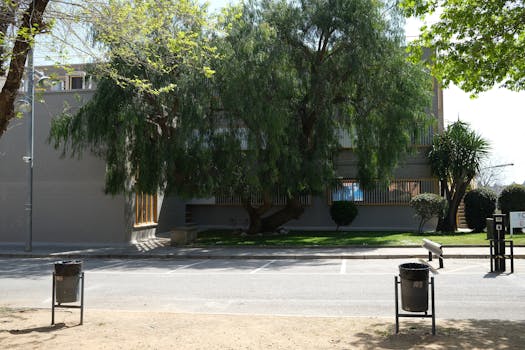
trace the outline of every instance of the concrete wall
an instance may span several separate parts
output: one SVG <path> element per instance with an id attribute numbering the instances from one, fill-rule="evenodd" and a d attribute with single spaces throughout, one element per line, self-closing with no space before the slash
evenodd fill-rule
<path id="1" fill-rule="evenodd" d="M 130 240 L 129 220 L 133 220 L 130 216 L 130 202 L 123 196 L 110 197 L 103 193 L 105 166 L 105 162 L 86 152 L 81 159 L 61 158 L 60 152 L 53 149 L 47 142 L 51 118 L 62 112 L 65 101 L 72 107 L 80 105 L 92 96 L 93 91 L 43 93 L 44 103 L 36 103 L 34 130 L 35 135 L 34 152 L 33 223 L 33 240 L 36 244 L 49 242 L 72 243 L 102 243 L 115 242 L 124 243 Z M 27 118 L 13 120 L 6 132 L 0 140 L 0 242 L 24 242 L 27 235 L 27 221 L 24 209 L 27 193 L 27 164 L 22 161 L 22 156 L 26 155 L 27 133 Z"/>
<path id="2" fill-rule="evenodd" d="M 359 213 L 352 225 L 343 229 L 358 230 L 416 230 L 418 223 L 414 211 L 408 204 L 400 205 L 376 205 L 358 204 Z M 249 218 L 241 206 L 191 205 L 187 205 L 193 221 L 202 228 L 220 227 L 225 228 L 244 228 L 248 226 Z M 327 197 L 312 197 L 312 205 L 306 208 L 305 212 L 300 219 L 288 222 L 284 227 L 300 229 L 321 229 L 332 230 L 336 227 L 329 214 L 329 207 Z M 409 157 L 395 170 L 394 175 L 396 179 L 428 179 L 432 178 L 426 157 L 429 148 L 421 147 L 416 149 L 414 154 Z M 337 175 L 342 177 L 355 178 L 357 174 L 357 156 L 350 150 L 343 150 L 336 159 Z M 435 228 L 435 222 L 431 222 L 424 228 L 430 230 Z"/>
<path id="3" fill-rule="evenodd" d="M 350 226 L 340 228 L 343 230 L 362 230 L 366 231 L 387 230 L 400 230 L 413 231 L 417 230 L 418 222 L 414 215 L 414 210 L 407 205 L 358 205 L 358 215 L 354 221 Z M 192 205 L 188 207 L 192 214 L 193 222 L 197 224 L 200 228 L 228 228 L 243 229 L 247 227 L 249 222 L 248 216 L 242 207 L 236 206 Z M 312 200 L 312 205 L 306 208 L 304 213 L 299 220 L 293 220 L 287 223 L 284 227 L 290 229 L 319 230 L 335 230 L 336 226 L 332 220 L 329 213 L 329 208 L 326 198 L 322 197 L 314 197 Z M 431 221 L 423 228 L 426 230 L 431 230 L 435 229 L 436 221 Z"/>

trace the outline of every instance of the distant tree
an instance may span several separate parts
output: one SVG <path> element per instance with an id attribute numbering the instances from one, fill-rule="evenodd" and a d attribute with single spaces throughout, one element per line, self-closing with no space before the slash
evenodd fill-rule
<path id="1" fill-rule="evenodd" d="M 499 208 L 501 209 L 502 213 L 507 214 L 512 211 L 525 211 L 525 185 L 513 184 L 504 188 L 501 193 L 498 199 Z"/>
<path id="2" fill-rule="evenodd" d="M 433 174 L 437 176 L 440 182 L 441 194 L 447 201 L 447 209 L 444 216 L 439 217 L 437 231 L 457 231 L 456 217 L 458 208 L 468 186 L 474 177 L 479 171 L 481 162 L 487 154 L 489 150 L 489 143 L 479 135 L 471 129 L 467 123 L 461 121 L 457 121 L 448 126 L 446 130 L 435 138 L 431 150 L 428 155 L 428 157 Z"/>
<path id="3" fill-rule="evenodd" d="M 402 0 L 401 5 L 407 16 L 415 16 L 424 20 L 433 17 L 430 21 L 434 21 L 435 15 L 440 17 L 435 23 L 423 26 L 421 36 L 410 45 L 410 49 L 418 60 L 421 56 L 424 48 L 431 48 L 436 54 L 433 60 L 427 61 L 433 65 L 433 73 L 446 85 L 451 82 L 457 85 L 465 91 L 475 94 L 489 89 L 498 84 L 512 90 L 522 90 L 525 86 L 525 72 L 522 68 L 525 64 L 525 57 L 523 53 L 523 39 L 522 34 L 525 30 L 525 4 L 519 0 L 503 1 L 468 1 L 446 0 Z"/>
<path id="4" fill-rule="evenodd" d="M 486 226 L 486 218 L 492 217 L 496 207 L 497 194 L 492 190 L 487 188 L 478 188 L 467 192 L 464 198 L 465 210 L 465 217 L 469 228 L 473 229 L 473 232 L 483 232 L 483 230 Z"/>

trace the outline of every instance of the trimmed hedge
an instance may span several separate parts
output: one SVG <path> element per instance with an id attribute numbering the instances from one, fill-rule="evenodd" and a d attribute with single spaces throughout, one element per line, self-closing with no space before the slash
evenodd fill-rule
<path id="1" fill-rule="evenodd" d="M 337 224 L 337 231 L 339 228 L 339 226 L 346 226 L 351 224 L 357 215 L 358 211 L 357 207 L 354 202 L 348 201 L 334 201 L 330 208 L 330 213 L 332 220 Z"/>
<path id="2" fill-rule="evenodd" d="M 420 233 L 424 224 L 429 220 L 434 217 L 438 217 L 442 215 L 446 206 L 446 200 L 440 196 L 436 194 L 432 193 L 424 193 L 414 196 L 410 201 L 410 206 L 415 210 L 416 214 L 420 219 L 418 230 L 419 234 Z"/>
<path id="3" fill-rule="evenodd" d="M 525 185 L 512 184 L 504 188 L 500 195 L 498 199 L 499 207 L 502 212 L 503 213 L 508 215 L 510 211 L 525 211 Z"/>
<path id="4" fill-rule="evenodd" d="M 472 232 L 482 232 L 486 226 L 486 218 L 492 217 L 496 207 L 497 194 L 492 190 L 487 188 L 479 188 L 467 192 L 464 198 L 465 210 L 465 217 L 469 228 L 474 230 Z"/>

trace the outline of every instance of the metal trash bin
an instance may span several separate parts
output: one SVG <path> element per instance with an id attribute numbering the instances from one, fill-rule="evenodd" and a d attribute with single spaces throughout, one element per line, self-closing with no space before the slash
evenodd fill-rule
<path id="1" fill-rule="evenodd" d="M 59 304 L 66 303 L 76 302 L 79 300 L 80 284 L 80 280 L 82 272 L 82 261 L 78 260 L 69 260 L 67 261 L 59 261 L 54 264 L 56 285 L 55 286 L 56 300 Z"/>
<path id="2" fill-rule="evenodd" d="M 403 310 L 413 312 L 426 312 L 428 309 L 428 295 L 429 273 L 429 266 L 418 263 L 404 263 L 399 266 L 401 285 L 401 305 Z"/>

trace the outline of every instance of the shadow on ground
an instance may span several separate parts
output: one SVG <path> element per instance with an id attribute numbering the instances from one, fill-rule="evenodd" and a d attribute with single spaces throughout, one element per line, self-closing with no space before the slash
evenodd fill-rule
<path id="1" fill-rule="evenodd" d="M 432 336 L 430 323 L 413 321 L 401 322 L 399 334 L 394 334 L 394 324 L 386 328 L 384 323 L 374 324 L 367 332 L 354 334 L 355 341 L 350 343 L 352 347 L 366 349 L 523 349 L 525 345 L 525 321 L 479 320 L 438 320 L 437 325 L 437 334 Z"/>

